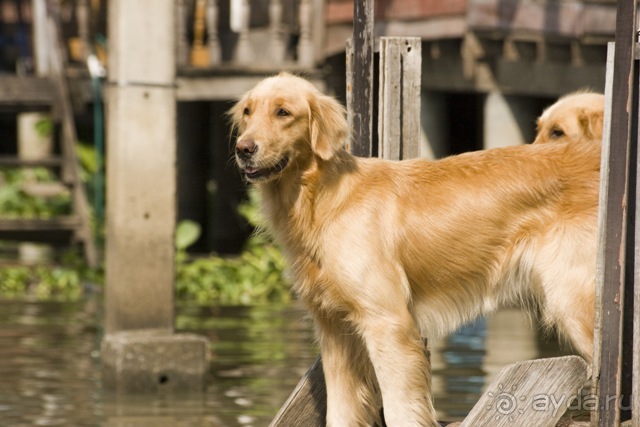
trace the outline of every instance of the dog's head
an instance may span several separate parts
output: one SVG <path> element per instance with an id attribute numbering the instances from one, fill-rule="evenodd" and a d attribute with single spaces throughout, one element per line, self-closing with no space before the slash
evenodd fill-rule
<path id="1" fill-rule="evenodd" d="M 248 181 L 253 182 L 266 182 L 277 178 L 287 171 L 304 171 L 315 161 L 329 161 L 337 151 L 343 148 L 349 133 L 345 109 L 334 99 L 323 94 L 305 79 L 284 72 L 260 82 L 237 102 L 229 112 L 232 124 L 238 134 L 235 146 L 235 155 L 237 163 Z"/>
<path id="2" fill-rule="evenodd" d="M 594 140 L 601 141 L 604 111 L 604 95 L 590 92 L 579 92 L 564 96 L 544 111 L 537 121 L 537 133 L 534 143 L 544 143 L 571 140 Z"/>

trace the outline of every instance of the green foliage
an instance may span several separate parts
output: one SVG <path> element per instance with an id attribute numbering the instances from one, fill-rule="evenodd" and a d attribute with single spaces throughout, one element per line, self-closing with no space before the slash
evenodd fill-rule
<path id="1" fill-rule="evenodd" d="M 39 182 L 46 183 L 55 181 L 55 177 L 53 173 L 45 168 L 32 168 L 28 169 L 10 168 L 0 169 L 0 218 L 47 218 L 59 215 L 69 214 L 70 208 L 70 198 L 68 194 L 62 194 L 47 198 L 36 197 L 25 192 L 23 186 L 29 182 Z"/>
<path id="2" fill-rule="evenodd" d="M 42 118 L 36 122 L 35 127 L 37 134 L 42 137 L 48 137 L 52 135 L 54 128 L 54 124 L 51 118 Z"/>
<path id="3" fill-rule="evenodd" d="M 175 245 L 178 252 L 184 251 L 190 246 L 197 241 L 201 234 L 201 228 L 199 224 L 193 221 L 189 220 L 183 220 L 177 225 L 175 235 Z"/>
<path id="4" fill-rule="evenodd" d="M 70 300 L 76 300 L 82 295 L 82 285 L 79 272 L 74 269 L 62 267 L 54 267 L 40 266 L 34 267 L 18 266 L 0 268 L 0 296 L 5 298 L 28 297 L 32 297 L 39 300 L 49 300 L 53 299 Z"/>
<path id="5" fill-rule="evenodd" d="M 201 233 L 200 225 L 191 221 L 184 221 L 178 224 L 175 237 L 176 253 L 176 298 L 183 302 L 195 302 L 201 304 L 250 305 L 285 302 L 290 300 L 289 285 L 283 276 L 284 262 L 281 252 L 265 233 L 256 233 L 249 238 L 243 251 L 236 257 L 222 257 L 215 255 L 206 257 L 190 258 L 185 250 L 198 239 Z M 83 296 L 86 283 L 101 284 L 103 279 L 101 270 L 88 269 L 78 252 L 71 252 L 61 259 L 60 265 L 20 266 L 7 266 L 0 268 L 0 298 L 22 298 L 74 300 Z M 259 222 L 257 194 L 251 194 L 249 200 L 240 207 L 239 210 L 254 226 Z"/>
<path id="6" fill-rule="evenodd" d="M 102 277 L 99 271 L 89 269 L 85 266 L 79 267 L 77 263 L 69 264 L 63 261 L 62 265 L 8 266 L 0 267 L 0 298 L 24 298 L 40 300 L 60 300 L 71 301 L 79 299 L 84 293 L 86 283 L 98 283 L 102 281 Z M 75 255 L 73 259 L 80 259 Z"/>
<path id="7" fill-rule="evenodd" d="M 191 222 L 178 224 L 176 235 L 177 255 L 176 254 L 177 266 L 176 289 L 178 299 L 205 304 L 215 302 L 223 304 L 256 304 L 268 302 L 284 302 L 290 299 L 289 285 L 283 277 L 284 261 L 281 253 L 269 237 L 262 233 L 257 233 L 251 236 L 241 254 L 236 257 L 220 257 L 215 255 L 189 260 L 185 251 L 188 246 L 197 240 L 201 230 L 195 228 Z M 244 215 L 253 226 L 259 222 L 257 195 L 252 191 L 248 201 L 239 207 L 239 212 Z"/>

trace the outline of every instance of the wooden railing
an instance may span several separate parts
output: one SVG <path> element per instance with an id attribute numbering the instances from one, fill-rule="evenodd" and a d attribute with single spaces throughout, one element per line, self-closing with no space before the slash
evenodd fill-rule
<path id="1" fill-rule="evenodd" d="M 323 14 L 325 0 L 176 0 L 177 32 L 177 56 L 178 72 L 197 69 L 210 70 L 230 68 L 251 70 L 278 69 L 286 67 L 309 69 L 316 65 L 320 51 L 321 36 L 324 25 Z"/>

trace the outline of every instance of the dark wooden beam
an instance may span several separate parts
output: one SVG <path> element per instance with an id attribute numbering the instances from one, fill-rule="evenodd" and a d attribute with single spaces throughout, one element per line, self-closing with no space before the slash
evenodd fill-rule
<path id="1" fill-rule="evenodd" d="M 624 325 L 623 312 L 625 305 L 625 291 L 633 290 L 633 275 L 627 266 L 633 266 L 634 248 L 633 243 L 633 217 L 636 213 L 628 206 L 635 203 L 635 151 L 636 138 L 633 134 L 636 130 L 630 119 L 635 102 L 634 95 L 636 82 L 634 53 L 636 38 L 636 2 L 632 0 L 619 0 L 618 4 L 612 93 L 609 175 L 606 205 L 604 252 L 602 263 L 603 285 L 599 302 L 602 335 L 599 357 L 599 366 L 594 373 L 599 401 L 598 410 L 594 412 L 595 424 L 600 427 L 611 427 L 619 425 L 621 418 L 621 401 L 628 379 L 622 382 L 623 366 L 623 343 L 629 327 Z M 633 343 L 624 343 L 629 347 Z"/>
<path id="2" fill-rule="evenodd" d="M 372 118 L 374 98 L 373 87 L 374 28 L 374 0 L 354 1 L 354 29 L 352 41 L 352 48 L 353 56 L 351 66 L 352 73 L 351 82 L 347 89 L 351 94 L 347 97 L 351 102 L 350 114 L 353 134 L 352 135 L 351 150 L 354 155 L 362 157 L 372 157 Z"/>

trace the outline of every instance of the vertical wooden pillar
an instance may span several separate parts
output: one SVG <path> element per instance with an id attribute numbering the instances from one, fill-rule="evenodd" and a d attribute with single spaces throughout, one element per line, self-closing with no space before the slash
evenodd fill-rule
<path id="1" fill-rule="evenodd" d="M 374 0 L 354 1 L 354 34 L 347 53 L 347 96 L 350 124 L 353 131 L 351 145 L 351 150 L 354 155 L 362 157 L 372 157 L 372 119 L 374 95 L 373 90 L 374 29 Z"/>
<path id="2" fill-rule="evenodd" d="M 421 55 L 421 38 L 380 37 L 380 55 L 378 133 L 379 157 L 391 160 L 400 160 L 418 157 L 420 153 L 420 133 Z"/>
<path id="3" fill-rule="evenodd" d="M 174 29 L 174 0 L 141 0 L 134 2 L 123 0 L 111 0 L 109 7 L 109 29 L 110 55 L 108 75 L 107 116 L 108 167 L 107 172 L 107 205 L 105 318 L 106 333 L 147 328 L 173 330 L 174 235 L 176 208 L 176 109 L 174 92 L 175 70 Z"/>
<path id="4" fill-rule="evenodd" d="M 35 71 L 38 76 L 46 76 L 49 72 L 49 57 L 48 48 L 49 44 L 47 38 L 47 13 L 46 9 L 47 5 L 45 0 L 32 0 L 33 41 L 34 49 Z"/>
<path id="5" fill-rule="evenodd" d="M 636 2 L 632 0 L 620 0 L 617 7 L 616 36 L 612 85 L 610 94 L 611 100 L 608 164 L 603 171 L 608 177 L 606 197 L 603 201 L 606 212 L 601 233 L 605 233 L 599 241 L 604 246 L 599 249 L 599 288 L 597 307 L 600 332 L 595 351 L 597 363 L 594 367 L 594 375 L 599 403 L 591 424 L 603 427 L 618 426 L 622 420 L 630 417 L 630 410 L 620 410 L 630 404 L 633 338 L 633 318 L 635 222 L 637 152 L 637 108 L 638 84 L 635 64 L 636 26 Z"/>

